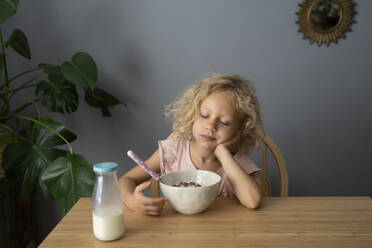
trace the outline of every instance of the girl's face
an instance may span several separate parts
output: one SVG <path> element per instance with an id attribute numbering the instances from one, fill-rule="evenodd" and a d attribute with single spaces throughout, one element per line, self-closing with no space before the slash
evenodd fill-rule
<path id="1" fill-rule="evenodd" d="M 200 107 L 196 115 L 192 130 L 193 138 L 199 145 L 208 149 L 214 150 L 218 144 L 228 141 L 236 135 L 240 125 L 240 115 L 236 108 L 235 101 L 228 92 L 215 92 L 211 94 L 201 102 Z"/>

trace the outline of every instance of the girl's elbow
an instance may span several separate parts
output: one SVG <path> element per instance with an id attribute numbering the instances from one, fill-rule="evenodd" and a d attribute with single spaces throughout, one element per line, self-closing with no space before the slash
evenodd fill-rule
<path id="1" fill-rule="evenodd" d="M 241 201 L 241 204 L 245 206 L 247 208 L 252 210 L 256 209 L 260 207 L 263 200 L 263 198 L 260 194 L 260 196 L 256 197 L 258 198 L 252 199 Z"/>
<path id="2" fill-rule="evenodd" d="M 260 207 L 261 203 L 262 202 L 257 202 L 259 201 L 255 202 L 242 203 L 245 207 L 251 210 L 254 210 Z"/>

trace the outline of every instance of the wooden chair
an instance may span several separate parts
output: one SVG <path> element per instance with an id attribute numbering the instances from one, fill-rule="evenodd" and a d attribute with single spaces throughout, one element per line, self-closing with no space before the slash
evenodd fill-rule
<path id="1" fill-rule="evenodd" d="M 261 173 L 256 173 L 255 177 L 256 181 L 260 184 L 264 192 L 264 196 L 272 196 L 271 184 L 267 176 L 267 150 L 270 150 L 274 158 L 279 171 L 280 177 L 280 197 L 288 197 L 288 173 L 285 161 L 283 156 L 275 142 L 262 130 L 259 130 L 258 133 L 261 139 L 262 159 L 262 169 Z M 158 182 L 154 179 L 152 179 L 151 190 L 152 197 L 159 197 L 159 187 Z"/>
<path id="2" fill-rule="evenodd" d="M 262 171 L 255 176 L 256 181 L 260 184 L 264 192 L 264 196 L 272 196 L 271 185 L 268 179 L 267 174 L 267 151 L 269 150 L 273 156 L 279 171 L 280 179 L 280 197 L 288 197 L 288 192 L 289 184 L 287 167 L 283 156 L 279 148 L 269 135 L 267 135 L 261 128 L 258 132 L 261 139 L 262 159 Z"/>

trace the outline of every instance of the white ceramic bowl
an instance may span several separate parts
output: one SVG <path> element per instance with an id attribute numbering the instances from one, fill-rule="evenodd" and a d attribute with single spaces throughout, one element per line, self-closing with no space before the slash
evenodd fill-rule
<path id="1" fill-rule="evenodd" d="M 221 180 L 221 177 L 217 174 L 213 172 L 204 170 L 184 170 L 182 171 L 176 171 L 165 174 L 160 177 L 159 185 L 162 192 L 174 209 L 183 214 L 196 214 L 202 212 L 211 205 L 216 198 Z M 192 186 L 186 187 L 171 186 L 183 182 L 194 182 L 200 184 L 202 187 L 196 187 Z"/>

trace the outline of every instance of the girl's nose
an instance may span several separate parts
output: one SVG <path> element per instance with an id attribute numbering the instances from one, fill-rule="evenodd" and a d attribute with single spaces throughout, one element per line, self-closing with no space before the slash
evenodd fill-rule
<path id="1" fill-rule="evenodd" d="M 209 121 L 208 123 L 207 121 L 206 128 L 209 132 L 210 131 L 215 132 L 216 130 L 216 125 L 214 121 Z"/>

